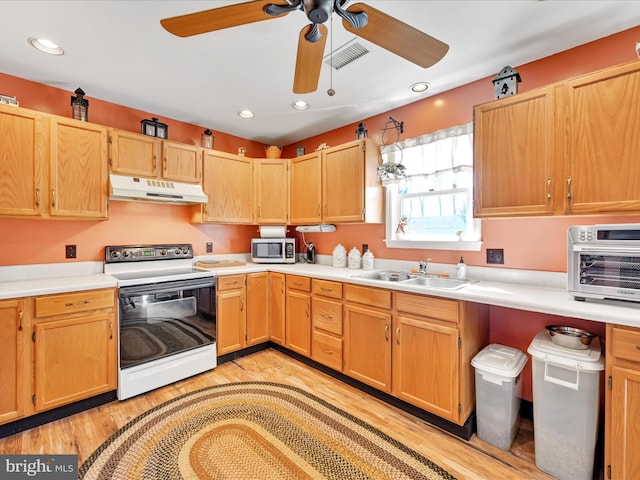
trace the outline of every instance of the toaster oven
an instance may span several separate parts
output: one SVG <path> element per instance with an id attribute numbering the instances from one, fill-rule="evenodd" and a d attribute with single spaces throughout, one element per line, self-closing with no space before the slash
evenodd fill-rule
<path id="1" fill-rule="evenodd" d="M 587 298 L 624 300 L 640 302 L 640 224 L 617 224 L 611 225 L 573 226 L 568 228 L 568 264 L 567 269 L 569 294 L 577 300 L 586 300 Z"/>

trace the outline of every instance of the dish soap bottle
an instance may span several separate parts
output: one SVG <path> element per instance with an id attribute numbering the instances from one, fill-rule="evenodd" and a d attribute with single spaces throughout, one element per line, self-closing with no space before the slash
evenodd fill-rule
<path id="1" fill-rule="evenodd" d="M 466 278 L 466 271 L 467 269 L 462 256 L 460 258 L 459 264 L 458 262 L 456 271 L 457 277 L 457 279 L 461 280 L 465 280 Z"/>

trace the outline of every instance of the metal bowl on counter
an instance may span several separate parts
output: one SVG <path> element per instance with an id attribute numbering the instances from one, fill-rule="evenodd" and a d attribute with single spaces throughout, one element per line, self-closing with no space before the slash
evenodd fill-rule
<path id="1" fill-rule="evenodd" d="M 556 325 L 551 325 L 546 327 L 546 328 L 550 335 L 552 342 L 560 346 L 575 349 L 583 350 L 588 349 L 593 339 L 596 335 L 582 329 L 573 327 Z"/>

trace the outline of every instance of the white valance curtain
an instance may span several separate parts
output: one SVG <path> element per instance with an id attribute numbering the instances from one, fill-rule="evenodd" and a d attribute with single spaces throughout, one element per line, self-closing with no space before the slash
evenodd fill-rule
<path id="1" fill-rule="evenodd" d="M 473 156 L 473 122 L 441 130 L 381 147 L 381 155 L 383 163 L 379 169 L 381 180 L 384 186 L 405 180 L 409 181 L 420 180 L 433 185 L 434 189 L 451 188 L 451 185 L 442 185 L 442 179 L 449 178 L 455 183 L 456 174 L 464 172 L 472 172 Z M 399 169 L 393 166 L 402 165 Z"/>

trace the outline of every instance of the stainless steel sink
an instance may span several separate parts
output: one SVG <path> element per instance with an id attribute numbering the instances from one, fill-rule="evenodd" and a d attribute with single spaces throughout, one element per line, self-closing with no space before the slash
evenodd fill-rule
<path id="1" fill-rule="evenodd" d="M 380 271 L 364 273 L 365 274 L 354 275 L 351 277 L 359 278 L 385 281 L 394 282 L 405 281 L 409 278 L 409 274 L 407 272 L 397 271 L 388 271 Z"/>
<path id="2" fill-rule="evenodd" d="M 456 290 L 469 285 L 474 282 L 466 280 L 461 280 L 443 277 L 425 277 L 417 277 L 400 282 L 404 285 L 413 285 L 448 290 Z"/>

